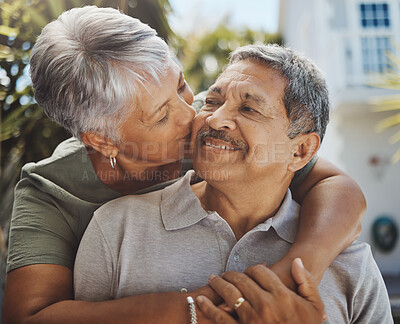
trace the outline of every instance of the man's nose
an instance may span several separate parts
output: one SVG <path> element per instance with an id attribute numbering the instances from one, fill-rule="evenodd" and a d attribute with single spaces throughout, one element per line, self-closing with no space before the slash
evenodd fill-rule
<path id="1" fill-rule="evenodd" d="M 209 116 L 207 117 L 206 122 L 210 127 L 216 130 L 224 130 L 228 131 L 228 130 L 232 131 L 236 129 L 236 122 L 234 121 L 234 117 L 232 112 L 228 109 L 226 105 L 225 104 L 219 108 L 215 111 Z"/>

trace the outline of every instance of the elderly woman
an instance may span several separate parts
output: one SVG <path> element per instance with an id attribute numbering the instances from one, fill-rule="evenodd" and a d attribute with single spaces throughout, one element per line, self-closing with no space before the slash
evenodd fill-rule
<path id="1" fill-rule="evenodd" d="M 77 247 L 94 211 L 106 202 L 126 194 L 137 194 L 162 188 L 174 181 L 186 170 L 184 161 L 185 145 L 191 132 L 191 122 L 195 115 L 192 92 L 184 79 L 182 71 L 171 58 L 167 45 L 146 25 L 113 9 L 86 7 L 68 11 L 44 28 L 31 54 L 31 73 L 36 99 L 50 117 L 71 132 L 73 137 L 58 146 L 51 157 L 36 163 L 30 163 L 23 167 L 21 179 L 16 188 L 11 228 L 3 318 L 6 323 L 112 323 L 127 322 L 139 314 L 150 321 L 153 312 L 163 312 L 167 318 L 186 318 L 186 300 L 176 292 L 152 295 L 139 299 L 135 296 L 98 303 L 73 300 L 72 271 Z M 354 181 L 326 161 L 319 159 L 297 176 L 296 184 L 291 184 L 295 199 L 302 205 L 299 231 L 295 243 L 287 255 L 271 268 L 288 286 L 295 288 L 290 273 L 292 259 L 301 257 L 305 265 L 318 280 L 336 255 L 353 241 L 359 233 L 361 220 L 365 207 L 364 196 Z M 199 293 L 216 298 L 210 289 Z"/>

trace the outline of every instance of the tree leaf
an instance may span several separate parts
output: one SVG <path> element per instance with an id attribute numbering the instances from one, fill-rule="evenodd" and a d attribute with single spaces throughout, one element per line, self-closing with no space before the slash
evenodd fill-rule
<path id="1" fill-rule="evenodd" d="M 400 125 L 400 113 L 395 115 L 394 115 L 384 119 L 379 122 L 376 126 L 376 130 L 377 132 L 381 132 L 391 127 L 398 125 Z"/>
<path id="2" fill-rule="evenodd" d="M 3 25 L 0 25 L 0 34 L 4 35 L 8 37 L 16 37 L 18 34 L 18 29 Z"/>

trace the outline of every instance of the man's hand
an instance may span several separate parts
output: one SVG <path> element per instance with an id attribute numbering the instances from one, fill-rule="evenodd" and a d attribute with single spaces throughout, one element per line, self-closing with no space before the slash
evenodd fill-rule
<path id="1" fill-rule="evenodd" d="M 239 323 L 290 323 L 294 324 L 299 323 L 322 323 L 324 319 L 324 306 L 318 292 L 318 289 L 309 272 L 305 270 L 300 259 L 295 259 L 292 264 L 292 274 L 298 286 L 298 291 L 299 295 L 288 288 L 281 281 L 273 272 L 264 265 L 258 265 L 248 268 L 244 273 L 232 272 L 228 272 L 222 275 L 222 277 L 216 276 L 210 278 L 209 282 L 211 286 L 225 301 L 226 305 L 235 310 L 235 304 L 241 296 L 246 300 L 236 309 L 236 314 L 231 315 L 227 310 L 214 305 L 207 297 L 199 296 L 197 300 L 199 307 L 205 316 L 213 322 L 218 323 L 234 324 Z"/>

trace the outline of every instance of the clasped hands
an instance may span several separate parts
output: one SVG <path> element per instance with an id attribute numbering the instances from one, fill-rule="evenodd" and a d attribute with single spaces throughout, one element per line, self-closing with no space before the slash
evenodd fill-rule
<path id="1" fill-rule="evenodd" d="M 326 318 L 324 311 L 324 305 L 318 293 L 318 288 L 311 275 L 304 267 L 301 260 L 297 258 L 292 262 L 291 273 L 296 286 L 296 292 L 288 288 L 275 273 L 264 264 L 256 265 L 249 268 L 243 273 L 230 271 L 218 276 L 210 276 L 209 284 L 214 291 L 223 298 L 224 302 L 217 306 L 205 296 L 198 296 L 196 300 L 199 307 L 205 317 L 214 323 L 234 324 L 239 323 L 245 324 L 262 323 L 289 323 L 294 324 L 299 323 L 322 323 Z M 289 287 L 292 285 L 287 283 Z"/>

